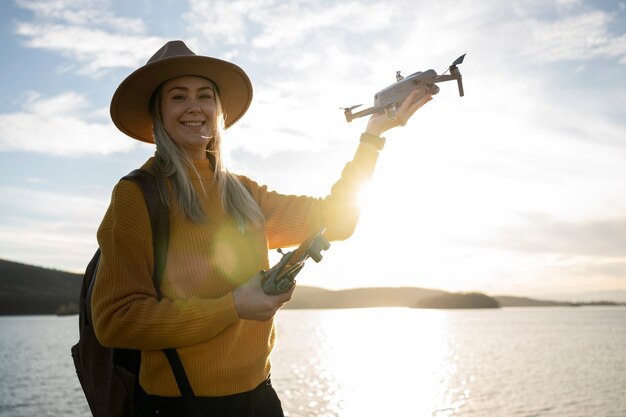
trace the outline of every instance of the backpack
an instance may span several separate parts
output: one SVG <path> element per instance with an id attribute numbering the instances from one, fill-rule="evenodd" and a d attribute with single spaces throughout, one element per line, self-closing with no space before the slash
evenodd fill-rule
<path id="1" fill-rule="evenodd" d="M 79 301 L 79 342 L 70 348 L 77 375 L 93 416 L 98 417 L 129 417 L 134 415 L 134 402 L 136 390 L 139 389 L 138 378 L 140 362 L 140 350 L 103 347 L 99 342 L 93 329 L 91 317 L 91 298 L 100 258 L 100 249 L 98 248 L 87 266 L 83 279 Z M 136 182 L 141 189 L 147 206 L 152 230 L 154 260 L 153 281 L 160 299 L 160 282 L 165 266 L 169 232 L 168 212 L 160 197 L 155 176 L 148 171 L 136 169 L 121 179 Z M 171 367 L 190 414 L 195 416 L 198 411 L 194 400 L 195 396 L 189 382 L 179 357 L 175 349 L 163 349 Z"/>

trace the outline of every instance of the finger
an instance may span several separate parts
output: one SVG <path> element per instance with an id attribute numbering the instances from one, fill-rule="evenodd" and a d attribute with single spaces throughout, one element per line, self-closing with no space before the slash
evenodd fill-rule
<path id="1" fill-rule="evenodd" d="M 432 95 L 428 94 L 427 94 L 419 100 L 412 104 L 410 106 L 408 110 L 410 115 L 414 113 L 428 102 L 432 100 Z"/>
<path id="2" fill-rule="evenodd" d="M 418 89 L 412 91 L 403 102 L 398 109 L 398 114 L 400 117 L 400 119 L 405 121 L 409 119 L 414 113 L 426 103 L 432 99 L 432 94 L 427 94 L 423 95 L 418 101 L 417 98 L 422 91 Z"/>
<path id="3" fill-rule="evenodd" d="M 418 100 L 416 100 L 421 91 L 417 89 L 411 92 L 405 99 L 399 107 L 398 110 L 400 112 L 404 110 L 409 108 L 412 104 L 416 102 Z"/>
<path id="4" fill-rule="evenodd" d="M 271 296 L 275 298 L 275 303 L 279 304 L 283 304 L 287 302 L 291 299 L 295 286 L 289 290 L 283 293 L 273 296 Z"/>
<path id="5" fill-rule="evenodd" d="M 414 113 L 432 99 L 432 95 L 428 94 L 427 94 L 423 96 L 423 97 L 416 101 L 411 103 L 406 109 L 402 109 L 405 111 L 402 114 L 406 117 L 407 121 L 410 117 L 412 117 Z"/>
<path id="6" fill-rule="evenodd" d="M 270 303 L 274 306 L 278 306 L 287 302 L 290 300 L 295 286 L 285 292 L 276 294 L 266 294 L 264 293 L 267 298 L 269 303 Z"/>

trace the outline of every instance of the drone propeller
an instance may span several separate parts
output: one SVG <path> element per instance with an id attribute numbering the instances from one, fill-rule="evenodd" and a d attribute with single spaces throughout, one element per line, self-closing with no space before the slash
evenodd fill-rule
<path id="1" fill-rule="evenodd" d="M 466 54 L 463 54 L 453 62 L 451 66 L 452 68 L 455 67 L 463 62 L 464 58 Z"/>
<path id="2" fill-rule="evenodd" d="M 345 112 L 349 112 L 361 106 L 362 106 L 362 104 L 358 104 L 350 107 L 341 107 L 339 108 L 345 111 Z"/>

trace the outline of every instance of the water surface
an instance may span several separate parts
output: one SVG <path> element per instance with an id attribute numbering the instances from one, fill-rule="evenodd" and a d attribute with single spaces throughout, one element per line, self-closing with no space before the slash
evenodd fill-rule
<path id="1" fill-rule="evenodd" d="M 388 416 L 475 417 L 496 416 L 625 417 L 626 410 L 626 307 L 562 308 L 561 307 L 447 311 L 407 309 L 283 310 L 277 317 L 279 341 L 273 356 L 273 382 L 290 417 L 321 416 Z M 33 316 L 0 317 L 0 416 L 90 416 L 89 411 L 77 381 L 69 351 L 77 336 L 77 317 Z"/>

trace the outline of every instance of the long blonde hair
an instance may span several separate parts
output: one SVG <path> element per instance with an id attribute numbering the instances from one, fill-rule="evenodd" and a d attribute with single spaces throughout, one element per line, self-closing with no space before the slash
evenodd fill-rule
<path id="1" fill-rule="evenodd" d="M 171 209 L 166 185 L 164 179 L 169 178 L 173 192 L 176 205 L 191 220 L 200 224 L 207 220 L 196 191 L 193 187 L 186 168 L 190 167 L 200 177 L 194 166 L 192 158 L 169 136 L 164 127 L 161 115 L 160 106 L 161 85 L 155 91 L 150 102 L 150 109 L 153 125 L 153 133 L 156 146 L 156 157 L 153 169 L 159 181 L 159 190 L 162 199 L 166 206 Z M 228 171 L 224 163 L 221 148 L 221 142 L 224 131 L 224 115 L 216 87 L 213 82 L 209 80 L 214 87 L 216 106 L 216 115 L 212 128 L 212 139 L 207 146 L 207 155 L 213 167 L 222 205 L 227 213 L 234 217 L 241 231 L 245 231 L 247 226 L 261 227 L 265 221 L 261 209 L 237 176 Z"/>

